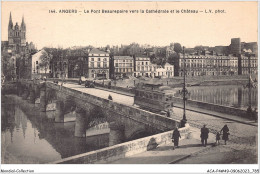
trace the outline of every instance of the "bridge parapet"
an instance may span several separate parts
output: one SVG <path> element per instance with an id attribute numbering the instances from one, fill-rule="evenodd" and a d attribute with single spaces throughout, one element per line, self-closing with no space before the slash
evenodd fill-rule
<path id="1" fill-rule="evenodd" d="M 173 130 L 154 135 L 123 143 L 112 146 L 98 150 L 81 154 L 59 160 L 52 163 L 53 164 L 101 164 L 108 163 L 115 160 L 126 157 L 130 156 L 150 150 L 154 149 L 158 146 L 164 144 L 168 144 L 172 142 L 172 138 L 171 140 Z M 190 128 L 191 127 L 187 124 L 184 128 L 180 128 L 179 130 L 182 136 L 181 140 L 189 138 Z"/>
<path id="2" fill-rule="evenodd" d="M 79 107 L 85 108 L 86 106 L 89 107 L 88 103 L 98 106 L 104 109 L 118 114 L 146 125 L 150 127 L 153 127 L 161 131 L 165 131 L 173 129 L 177 126 L 178 126 L 180 121 L 178 120 L 174 120 L 170 118 L 154 113 L 137 108 L 130 105 L 125 105 L 106 99 L 102 98 L 79 91 L 62 86 L 62 87 L 56 84 L 48 82 L 46 82 L 46 86 L 49 88 L 55 89 L 56 91 L 60 91 L 60 94 L 64 95 L 63 97 L 70 95 L 71 96 L 75 97 L 75 101 Z M 80 101 L 84 101 L 85 102 L 80 102 Z"/>

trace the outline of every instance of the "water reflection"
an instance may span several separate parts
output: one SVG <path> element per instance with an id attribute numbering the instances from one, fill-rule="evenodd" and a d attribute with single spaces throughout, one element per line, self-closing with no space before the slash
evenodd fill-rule
<path id="1" fill-rule="evenodd" d="M 216 86 L 212 87 L 213 86 L 207 87 L 208 86 L 189 87 L 187 88 L 190 93 L 189 100 L 194 100 L 211 103 L 227 106 L 230 106 L 238 108 L 245 109 L 248 107 L 249 103 L 249 97 L 248 92 L 249 94 L 249 89 L 246 89 L 242 87 L 244 86 L 228 85 L 224 85 L 220 86 Z M 253 88 L 251 94 L 251 101 L 252 107 L 257 107 L 257 96 L 258 96 L 257 92 L 257 88 Z"/>
<path id="2" fill-rule="evenodd" d="M 44 113 L 39 111 L 34 105 L 23 102 L 25 103 L 13 104 L 2 104 L 1 114 L 2 114 L 1 130 L 2 163 L 46 163 L 82 153 L 95 150 L 102 148 L 107 147 L 109 143 L 109 134 L 105 134 L 83 138 L 74 137 L 74 126 L 75 122 L 61 123 L 53 123 L 52 119 L 49 119 Z"/>

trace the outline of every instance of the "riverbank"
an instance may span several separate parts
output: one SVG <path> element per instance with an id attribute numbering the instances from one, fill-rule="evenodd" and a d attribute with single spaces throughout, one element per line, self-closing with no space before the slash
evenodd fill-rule
<path id="1" fill-rule="evenodd" d="M 209 86 L 228 85 L 243 85 L 247 84 L 248 80 L 248 76 L 246 75 L 235 75 L 233 76 L 204 76 L 190 77 L 186 77 L 186 80 L 187 86 Z M 117 80 L 112 82 L 112 86 L 117 85 L 115 86 L 126 87 L 134 87 L 135 84 L 143 82 L 144 83 L 162 84 L 168 86 L 175 88 L 175 87 L 179 87 L 183 85 L 183 77 L 165 78 L 161 79 L 155 78 L 153 79 L 144 77 L 138 78 L 132 77 L 132 78 L 121 80 Z M 253 79 L 257 78 L 258 77 L 254 76 Z"/>

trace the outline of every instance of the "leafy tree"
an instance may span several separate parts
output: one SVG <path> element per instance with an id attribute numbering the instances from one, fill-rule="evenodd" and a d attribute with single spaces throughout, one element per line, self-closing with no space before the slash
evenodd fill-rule
<path id="1" fill-rule="evenodd" d="M 179 54 L 175 53 L 171 54 L 170 54 L 167 61 L 169 63 L 172 65 L 175 65 L 177 61 L 179 58 Z"/>
<path id="2" fill-rule="evenodd" d="M 180 43 L 174 43 L 174 51 L 177 53 L 181 53 L 182 51 L 182 47 Z"/>
<path id="3" fill-rule="evenodd" d="M 195 45 L 194 50 L 199 51 L 199 52 L 204 50 L 204 47 L 201 45 L 197 46 L 196 47 Z"/>
<path id="4" fill-rule="evenodd" d="M 154 61 L 156 58 L 155 54 L 152 54 L 150 57 L 151 62 L 154 63 Z"/>
<path id="5" fill-rule="evenodd" d="M 42 55 L 40 57 L 40 64 L 39 65 L 40 69 L 44 68 L 45 72 L 45 76 L 46 76 L 47 70 L 50 64 L 51 57 L 50 56 L 44 49 L 42 52 Z"/>

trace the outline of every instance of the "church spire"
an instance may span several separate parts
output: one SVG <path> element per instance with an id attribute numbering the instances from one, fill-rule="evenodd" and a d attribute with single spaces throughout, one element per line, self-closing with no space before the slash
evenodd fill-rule
<path id="1" fill-rule="evenodd" d="M 26 27 L 24 20 L 24 14 L 22 18 L 21 29 L 24 29 L 25 31 Z"/>
<path id="2" fill-rule="evenodd" d="M 13 27 L 12 16 L 10 11 L 9 23 L 8 28 L 8 29 L 12 29 Z"/>

